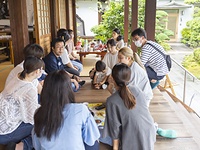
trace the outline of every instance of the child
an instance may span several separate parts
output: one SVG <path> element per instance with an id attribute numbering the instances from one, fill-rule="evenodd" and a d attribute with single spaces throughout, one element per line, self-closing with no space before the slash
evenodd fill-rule
<path id="1" fill-rule="evenodd" d="M 97 89 L 104 88 L 102 85 L 105 85 L 103 84 L 107 81 L 108 77 L 111 73 L 111 69 L 105 66 L 107 65 L 102 61 L 100 60 L 96 62 L 95 66 L 96 72 L 93 79 L 93 84 L 96 90 Z"/>

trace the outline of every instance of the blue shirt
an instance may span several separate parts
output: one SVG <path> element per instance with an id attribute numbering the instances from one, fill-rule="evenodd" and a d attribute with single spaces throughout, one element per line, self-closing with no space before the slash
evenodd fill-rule
<path id="1" fill-rule="evenodd" d="M 52 51 L 47 55 L 43 58 L 43 59 L 45 63 L 45 71 L 49 74 L 51 72 L 53 72 L 59 70 L 64 70 L 64 65 L 62 61 L 61 57 L 56 57 L 54 53 Z"/>
<path id="2" fill-rule="evenodd" d="M 33 132 L 32 136 L 33 140 L 33 145 L 36 150 L 85 150 L 84 143 L 85 143 L 90 146 L 94 145 L 95 141 L 100 137 L 100 135 L 96 122 L 95 122 L 93 117 L 86 106 L 83 104 L 76 104 L 72 103 L 74 104 L 69 104 L 64 107 L 63 114 L 64 122 L 59 131 L 57 136 L 52 136 L 50 141 L 48 141 L 46 137 L 42 137 L 38 138 Z"/>

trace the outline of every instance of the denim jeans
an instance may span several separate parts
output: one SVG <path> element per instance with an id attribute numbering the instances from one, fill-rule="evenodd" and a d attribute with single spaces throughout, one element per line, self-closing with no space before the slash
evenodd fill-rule
<path id="1" fill-rule="evenodd" d="M 33 146 L 32 143 L 31 132 L 33 128 L 33 124 L 32 126 L 31 124 L 22 122 L 17 129 L 16 129 L 11 133 L 3 135 L 0 135 L 0 144 L 6 145 L 11 142 L 20 143 L 18 142 L 23 142 L 24 146 L 24 150 L 32 150 Z"/>
<path id="2" fill-rule="evenodd" d="M 92 146 L 90 146 L 84 143 L 85 149 L 86 150 L 99 150 L 99 145 L 98 141 L 95 141 L 94 145 Z"/>
<path id="3" fill-rule="evenodd" d="M 145 66 L 148 77 L 151 82 L 152 79 L 156 80 L 160 80 L 164 78 L 165 76 L 166 75 L 162 76 L 157 76 L 157 74 L 151 67 L 147 66 Z"/>
<path id="4" fill-rule="evenodd" d="M 71 60 L 72 64 L 77 67 L 79 72 L 81 72 L 83 69 L 83 65 L 81 63 L 74 60 Z"/>
<path id="5" fill-rule="evenodd" d="M 78 89 L 77 90 L 74 83 L 71 83 L 72 89 L 75 93 L 76 92 L 80 89 L 80 84 Z"/>

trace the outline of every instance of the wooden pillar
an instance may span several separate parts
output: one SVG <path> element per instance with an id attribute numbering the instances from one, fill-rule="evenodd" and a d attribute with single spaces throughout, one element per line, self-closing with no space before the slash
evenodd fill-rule
<path id="1" fill-rule="evenodd" d="M 128 21 L 129 15 L 129 0 L 124 0 L 124 42 L 127 43 L 128 43 L 128 39 L 129 35 L 128 36 L 129 23 L 129 19 Z"/>
<path id="2" fill-rule="evenodd" d="M 23 52 L 23 48 L 28 44 L 29 44 L 29 35 L 28 30 L 27 13 L 27 9 L 26 0 L 8 0 L 9 5 L 10 21 L 11 30 L 12 36 L 12 44 L 14 56 L 14 66 L 15 66 L 20 63 L 21 63 L 24 58 Z"/>
<path id="3" fill-rule="evenodd" d="M 138 27 L 138 0 L 132 0 L 132 15 L 131 19 L 132 17 L 131 24 L 131 32 Z M 132 43 L 132 38 L 131 41 L 131 47 L 135 53 L 137 50 L 137 49 L 133 42 Z"/>
<path id="4" fill-rule="evenodd" d="M 58 17 L 57 19 L 57 13 L 56 9 L 57 3 L 56 2 L 58 1 L 54 0 L 50 0 L 50 16 L 51 24 L 50 22 L 51 26 L 51 35 L 52 39 L 56 38 L 57 36 L 57 27 L 58 29 L 57 25 L 57 21 Z"/>
<path id="5" fill-rule="evenodd" d="M 69 29 L 70 27 L 70 21 L 69 8 L 70 7 L 69 2 L 72 2 L 68 0 L 66 0 L 66 29 Z"/>
<path id="6" fill-rule="evenodd" d="M 72 3 L 72 9 L 73 13 L 72 11 L 73 17 L 72 16 L 73 20 L 73 24 L 74 38 L 74 42 L 76 45 L 77 41 L 77 28 L 76 15 L 76 0 L 73 0 Z"/>
<path id="7" fill-rule="evenodd" d="M 145 9 L 145 24 L 144 22 L 145 29 L 147 33 L 147 36 L 148 40 L 156 41 L 155 40 L 155 29 L 156 13 L 156 0 L 146 0 Z"/>

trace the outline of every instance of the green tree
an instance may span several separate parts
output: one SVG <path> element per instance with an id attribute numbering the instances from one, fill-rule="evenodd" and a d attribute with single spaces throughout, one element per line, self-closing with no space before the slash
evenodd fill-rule
<path id="1" fill-rule="evenodd" d="M 200 23 L 199 25 L 200 19 L 200 9 L 198 5 L 196 6 L 195 6 L 194 10 L 193 19 L 187 22 L 186 24 L 186 28 L 185 28 L 181 31 L 182 35 L 182 42 L 188 45 L 189 46 L 193 47 L 195 48 L 200 46 Z M 200 3 L 200 0 L 186 0 L 184 1 L 188 3 L 189 4 L 193 4 Z"/>
<path id="2" fill-rule="evenodd" d="M 122 34 L 124 33 L 124 3 L 122 2 L 110 2 L 110 3 L 107 10 L 106 10 L 102 16 L 103 20 L 100 24 L 92 28 L 91 31 L 96 35 L 95 37 L 96 39 L 100 39 L 104 42 L 106 42 L 106 40 L 112 36 L 112 30 L 115 28 L 119 28 Z M 157 42 L 161 44 L 166 49 L 170 49 L 170 46 L 166 43 L 164 43 L 170 39 L 169 36 L 173 35 L 173 32 L 169 30 L 166 29 L 167 17 L 168 14 L 166 12 L 162 11 L 157 11 L 156 14 L 156 33 L 155 37 Z M 145 0 L 139 0 L 138 7 L 138 26 L 144 28 L 144 19 L 145 13 L 144 15 L 145 4 Z M 129 22 L 131 22 L 131 15 L 129 15 Z M 131 14 L 131 9 L 129 9 L 129 14 Z M 129 28 L 129 33 L 131 32 Z M 129 26 L 131 27 L 131 23 Z"/>

